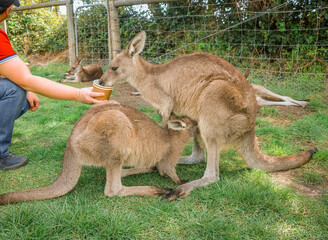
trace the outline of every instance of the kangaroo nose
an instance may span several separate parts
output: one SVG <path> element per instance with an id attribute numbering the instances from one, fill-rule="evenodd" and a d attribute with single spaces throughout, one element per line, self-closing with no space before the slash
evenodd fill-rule
<path id="1" fill-rule="evenodd" d="M 99 85 L 103 85 L 104 81 L 101 79 L 99 79 Z"/>

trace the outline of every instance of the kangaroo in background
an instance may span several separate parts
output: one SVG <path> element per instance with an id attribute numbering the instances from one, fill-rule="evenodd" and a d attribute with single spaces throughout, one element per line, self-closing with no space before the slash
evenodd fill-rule
<path id="1" fill-rule="evenodd" d="M 256 98 L 258 106 L 273 106 L 271 105 L 280 106 L 295 106 L 304 107 L 308 104 L 308 100 L 295 100 L 287 96 L 283 96 L 272 92 L 260 85 L 255 84 L 251 84 L 253 88 L 255 91 Z M 245 78 L 247 79 L 249 75 L 250 71 L 250 69 L 248 69 L 244 74 Z"/>
<path id="2" fill-rule="evenodd" d="M 101 66 L 98 64 L 94 64 L 83 66 L 81 64 L 82 59 L 78 57 L 76 57 L 75 62 L 65 74 L 67 79 L 60 81 L 63 82 L 87 82 L 92 81 L 101 77 L 103 73 Z M 74 74 L 74 77 L 69 77 L 69 76 Z"/>
<path id="3" fill-rule="evenodd" d="M 52 185 L 45 187 L 36 189 L 0 194 L 0 205 L 15 203 L 25 201 L 48 199 L 61 196 L 69 192 L 77 184 L 81 171 L 83 165 L 103 166 L 106 170 L 106 184 L 104 192 L 106 196 L 119 196 L 138 195 L 153 196 L 171 193 L 172 189 L 159 188 L 152 186 L 138 186 L 126 187 L 122 185 L 121 178 L 132 174 L 143 173 L 152 171 L 152 167 L 156 166 L 161 176 L 168 176 L 177 184 L 183 183 L 176 174 L 175 167 L 184 146 L 197 131 L 197 123 L 186 117 L 178 117 L 171 115 L 168 124 L 173 129 L 163 129 L 139 110 L 120 104 L 114 100 L 109 102 L 95 105 L 82 116 L 77 122 L 68 140 L 64 156 L 62 173 Z M 130 166 L 136 168 L 122 169 L 123 166 Z"/>
<path id="4" fill-rule="evenodd" d="M 116 81 L 127 81 L 140 92 L 140 94 L 158 110 L 162 117 L 162 126 L 166 127 L 171 112 L 175 112 L 189 117 L 197 121 L 201 138 L 207 152 L 207 163 L 205 172 L 202 178 L 180 185 L 172 194 L 168 194 L 167 199 L 171 200 L 188 196 L 194 188 L 206 185 L 215 181 L 219 180 L 219 155 L 225 148 L 230 146 L 234 147 L 250 168 L 271 171 L 283 170 L 298 167 L 308 162 L 316 149 L 289 156 L 279 157 L 274 157 L 266 155 L 259 150 L 255 134 L 255 124 L 258 105 L 253 88 L 247 81 L 245 77 L 236 67 L 224 60 L 208 53 L 196 53 L 178 58 L 163 64 L 152 64 L 143 59 L 140 54 L 145 46 L 146 34 L 143 30 L 131 40 L 123 51 L 114 58 L 109 67 L 100 79 L 100 85 L 112 86 Z"/>
<path id="5" fill-rule="evenodd" d="M 252 84 L 252 86 L 255 92 L 257 102 L 259 106 L 270 106 L 274 105 L 279 106 L 295 106 L 304 107 L 308 104 L 308 100 L 295 100 L 287 96 L 284 96 L 276 94 L 272 92 L 260 85 Z"/>

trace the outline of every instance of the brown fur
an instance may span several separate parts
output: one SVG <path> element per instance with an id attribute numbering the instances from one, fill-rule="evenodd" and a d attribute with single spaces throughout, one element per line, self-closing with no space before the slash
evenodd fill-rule
<path id="1" fill-rule="evenodd" d="M 188 142 L 197 130 L 197 126 L 195 122 L 186 117 L 177 117 L 173 115 L 170 118 L 169 124 L 174 129 L 163 129 L 157 124 L 140 111 L 130 107 L 122 105 L 116 102 L 110 101 L 108 103 L 98 104 L 85 113 L 77 122 L 68 140 L 63 161 L 63 169 L 61 174 L 57 180 L 50 186 L 42 188 L 16 192 L 3 194 L 0 195 L 0 205 L 20 202 L 24 201 L 48 199 L 61 196 L 73 189 L 79 178 L 81 171 L 83 165 L 102 166 L 106 168 L 106 177 L 105 196 L 112 196 L 143 195 L 150 196 L 167 194 L 172 190 L 148 186 L 140 186 L 126 187 L 122 185 L 121 178 L 132 174 L 143 173 L 152 171 L 152 167 L 156 166 L 159 172 L 163 176 L 168 176 L 177 184 L 183 183 L 176 174 L 175 167 L 177 162 L 186 142 Z M 122 169 L 123 166 L 130 166 L 135 168 L 126 169 Z"/>
<path id="2" fill-rule="evenodd" d="M 68 76 L 66 80 L 62 80 L 61 82 L 87 82 L 95 80 L 100 78 L 103 74 L 103 72 L 101 66 L 97 64 L 92 64 L 84 66 L 81 65 L 81 61 L 83 60 L 78 57 L 77 56 L 75 62 L 66 73 L 67 74 L 64 74 Z M 76 75 L 73 77 L 68 77 L 71 75 Z"/>
<path id="3" fill-rule="evenodd" d="M 201 137 L 207 152 L 207 165 L 203 178 L 179 186 L 168 198 L 172 199 L 189 195 L 193 188 L 206 185 L 219 179 L 219 157 L 222 150 L 228 146 L 233 146 L 243 158 L 250 168 L 257 168 L 269 171 L 283 170 L 303 165 L 310 159 L 313 152 L 306 152 L 291 156 L 283 157 L 273 157 L 264 155 L 258 148 L 255 136 L 255 124 L 257 109 L 256 97 L 253 89 L 241 72 L 231 64 L 216 56 L 206 53 L 197 53 L 177 58 L 169 62 L 157 65 L 147 62 L 139 55 L 143 50 L 146 37 L 145 32 L 140 32 L 130 42 L 124 51 L 117 55 L 100 80 L 100 84 L 111 86 L 118 81 L 127 81 L 140 92 L 142 96 L 158 109 L 163 118 L 162 126 L 166 127 L 170 113 L 174 112 L 185 115 L 198 122 Z"/>

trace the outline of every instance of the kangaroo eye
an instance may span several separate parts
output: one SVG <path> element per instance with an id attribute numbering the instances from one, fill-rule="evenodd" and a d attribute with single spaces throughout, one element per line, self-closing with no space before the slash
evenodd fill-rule
<path id="1" fill-rule="evenodd" d="M 112 67 L 112 70 L 115 71 L 119 68 L 117 67 Z"/>

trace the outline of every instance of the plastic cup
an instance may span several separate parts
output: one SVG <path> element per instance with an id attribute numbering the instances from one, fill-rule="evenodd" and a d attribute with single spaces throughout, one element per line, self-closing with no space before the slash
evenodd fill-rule
<path id="1" fill-rule="evenodd" d="M 93 81 L 93 90 L 91 91 L 96 92 L 100 92 L 105 94 L 104 96 L 96 97 L 95 98 L 95 99 L 100 100 L 109 100 L 112 90 L 112 87 L 108 87 L 100 85 L 99 84 L 99 79 Z"/>

